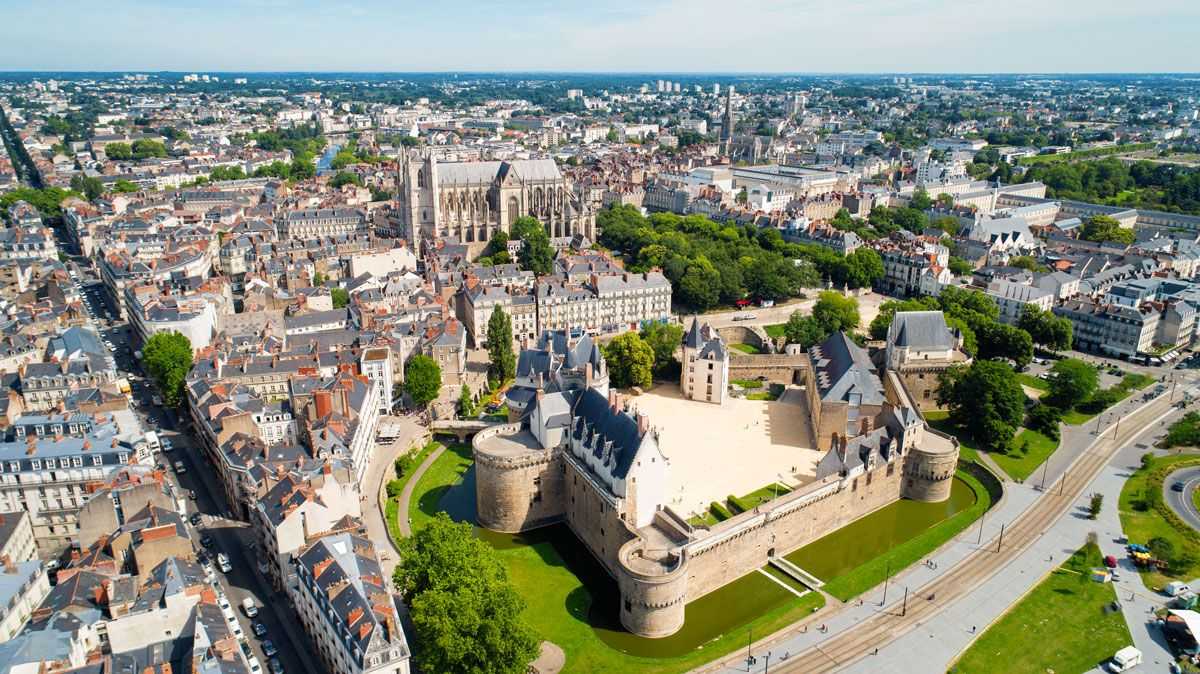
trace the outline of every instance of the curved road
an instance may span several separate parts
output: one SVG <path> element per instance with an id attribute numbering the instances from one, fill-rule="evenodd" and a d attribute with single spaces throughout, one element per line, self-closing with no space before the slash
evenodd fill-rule
<path id="1" fill-rule="evenodd" d="M 1164 502 L 1186 523 L 1200 532 L 1200 513 L 1193 498 L 1193 493 L 1200 488 L 1200 466 L 1196 467 L 1185 468 L 1172 472 L 1164 481 Z M 1183 490 L 1178 492 L 1171 489 L 1171 485 L 1181 481 L 1184 485 Z"/>

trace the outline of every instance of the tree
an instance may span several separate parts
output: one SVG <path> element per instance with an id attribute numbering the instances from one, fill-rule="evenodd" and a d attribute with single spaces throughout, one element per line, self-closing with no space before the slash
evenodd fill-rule
<path id="1" fill-rule="evenodd" d="M 1000 358 L 1012 360 L 1016 369 L 1020 370 L 1025 368 L 1033 358 L 1033 345 L 1032 340 L 1028 332 L 1012 326 L 1000 323 L 985 323 L 976 332 L 979 344 L 979 356 L 986 359 L 995 359 Z"/>
<path id="2" fill-rule="evenodd" d="M 1063 411 L 1056 407 L 1039 401 L 1030 409 L 1025 422 L 1027 427 L 1040 432 L 1054 440 L 1058 440 L 1060 436 L 1060 430 L 1059 423 L 1062 419 Z"/>
<path id="3" fill-rule="evenodd" d="M 852 297 L 845 297 L 834 291 L 823 291 L 818 295 L 818 299 L 812 310 L 812 317 L 827 335 L 837 331 L 852 332 L 858 327 L 860 319 L 857 300 Z"/>
<path id="4" fill-rule="evenodd" d="M 327 280 L 325 275 L 322 272 L 318 271 L 314 273 L 312 282 L 314 287 L 323 286 Z"/>
<path id="5" fill-rule="evenodd" d="M 1094 520 L 1098 518 L 1098 516 L 1101 511 L 1104 497 L 1102 493 L 1093 493 L 1091 496 L 1089 506 L 1089 518 Z"/>
<path id="6" fill-rule="evenodd" d="M 434 359 L 425 355 L 414 355 L 405 366 L 405 374 L 404 389 L 417 408 L 424 408 L 438 396 L 441 386 L 441 373 L 440 368 Z"/>
<path id="7" fill-rule="evenodd" d="M 458 411 L 461 418 L 472 418 L 475 414 L 475 407 L 473 398 L 469 386 L 464 383 L 460 390 L 460 394 L 458 402 Z"/>
<path id="8" fill-rule="evenodd" d="M 119 179 L 113 184 L 113 190 L 118 193 L 133 193 L 139 191 L 138 185 L 129 180 Z"/>
<path id="9" fill-rule="evenodd" d="M 698 311 L 702 312 L 716 305 L 719 300 L 719 292 L 720 274 L 707 259 L 702 256 L 693 264 L 689 265 L 679 284 L 679 299 L 686 304 Z"/>
<path id="10" fill-rule="evenodd" d="M 625 332 L 613 339 L 603 350 L 608 366 L 611 384 L 618 388 L 642 387 L 646 388 L 651 385 L 655 356 L 653 348 L 643 340 L 639 334 L 634 332 Z"/>
<path id="11" fill-rule="evenodd" d="M 948 267 L 952 274 L 956 276 L 964 276 L 972 274 L 974 270 L 974 265 L 962 258 L 954 256 L 950 256 L 948 263 Z"/>
<path id="12" fill-rule="evenodd" d="M 342 288 L 333 288 L 331 291 L 331 296 L 333 307 L 336 309 L 343 308 L 348 306 L 350 299 L 348 291 Z"/>
<path id="13" fill-rule="evenodd" d="M 876 281 L 883 278 L 885 272 L 881 256 L 875 250 L 865 247 L 860 247 L 845 257 L 846 273 L 846 283 L 851 288 L 864 288 L 872 286 Z"/>
<path id="14" fill-rule="evenodd" d="M 980 291 L 964 289 L 956 286 L 949 286 L 942 289 L 938 299 L 942 309 L 948 316 L 959 318 L 967 322 L 976 333 L 980 332 L 981 325 L 988 323 L 993 323 L 998 319 L 999 309 L 996 303 L 989 297 Z"/>
<path id="15" fill-rule="evenodd" d="M 522 268 L 539 276 L 551 273 L 553 265 L 554 252 L 550 244 L 549 238 L 540 222 L 530 216 L 521 216 L 512 224 L 512 235 L 522 241 L 522 246 L 518 258 Z"/>
<path id="16" fill-rule="evenodd" d="M 1062 317 L 1055 316 L 1052 312 L 1039 309 L 1032 305 L 1026 305 L 1023 309 L 1017 323 L 1017 327 L 1029 333 L 1033 342 L 1045 348 L 1057 351 L 1069 349 L 1072 341 L 1072 324 L 1070 320 Z"/>
<path id="17" fill-rule="evenodd" d="M 929 209 L 933 206 L 933 201 L 926 190 L 922 187 L 918 187 L 914 192 L 909 204 L 909 208 L 919 211 L 924 211 Z"/>
<path id="18" fill-rule="evenodd" d="M 785 336 L 788 344 L 796 344 L 806 349 L 824 341 L 830 334 L 815 317 L 803 315 L 800 311 L 796 311 L 791 314 L 784 327 Z"/>
<path id="19" fill-rule="evenodd" d="M 487 348 L 489 355 L 489 377 L 493 378 L 502 383 L 515 376 L 515 357 L 512 344 L 513 340 L 511 319 L 501 307 L 497 306 L 492 312 L 488 322 L 487 333 Z"/>
<path id="20" fill-rule="evenodd" d="M 131 149 L 133 158 L 137 160 L 154 157 L 167 157 L 166 147 L 162 142 L 148 139 L 141 139 L 133 142 Z"/>
<path id="21" fill-rule="evenodd" d="M 330 187 L 335 188 L 339 188 L 345 185 L 350 184 L 361 186 L 362 182 L 361 178 L 355 173 L 344 171 L 339 171 L 329 182 Z"/>
<path id="22" fill-rule="evenodd" d="M 312 179 L 316 174 L 315 167 L 311 160 L 298 158 L 293 160 L 290 166 L 289 173 L 290 179 L 297 180 Z"/>
<path id="23" fill-rule="evenodd" d="M 1123 229 L 1118 221 L 1110 216 L 1096 215 L 1086 220 L 1080 230 L 1080 238 L 1094 242 L 1111 242 L 1126 245 L 1132 244 L 1135 239 L 1135 233 L 1133 229 Z"/>
<path id="24" fill-rule="evenodd" d="M 104 193 L 104 185 L 98 178 L 89 176 L 77 175 L 72 178 L 70 183 L 71 189 L 84 194 L 89 201 L 95 200 Z"/>
<path id="25" fill-rule="evenodd" d="M 1049 386 L 1048 402 L 1064 410 L 1069 410 L 1092 397 L 1098 388 L 1099 380 L 1096 369 L 1084 361 L 1073 358 L 1058 360 L 1051 369 L 1052 375 L 1048 382 Z"/>
<path id="26" fill-rule="evenodd" d="M 655 375 L 663 376 L 676 361 L 675 354 L 682 341 L 684 331 L 682 326 L 673 323 L 661 322 L 651 322 L 641 329 L 640 335 L 644 342 L 650 346 L 654 354 L 654 361 L 653 370 Z"/>
<path id="27" fill-rule="evenodd" d="M 977 360 L 968 367 L 956 366 L 942 373 L 939 378 L 938 403 L 950 409 L 950 420 L 961 428 L 969 429 L 977 442 L 987 449 L 1005 451 L 1010 447 L 1012 439 L 1023 418 L 1025 395 L 1012 369 L 1005 364 L 993 361 Z"/>
<path id="28" fill-rule="evenodd" d="M 147 340 L 142 350 L 144 366 L 157 385 L 167 407 L 176 407 L 183 399 L 184 381 L 193 361 L 193 351 L 189 338 L 177 332 L 161 332 L 153 335 Z"/>
<path id="29" fill-rule="evenodd" d="M 394 585 L 411 608 L 411 618 L 416 634 L 416 658 L 421 670 L 429 672 L 470 672 L 478 674 L 523 674 L 538 652 L 539 638 L 523 617 L 524 603 L 509 581 L 505 567 L 491 547 L 476 536 L 470 524 L 452 522 L 446 513 L 439 513 L 431 522 L 400 542 L 399 563 L 393 575 Z"/>
<path id="30" fill-rule="evenodd" d="M 105 143 L 103 150 L 106 157 L 110 160 L 130 160 L 133 156 L 132 147 L 127 143 L 121 142 Z"/>

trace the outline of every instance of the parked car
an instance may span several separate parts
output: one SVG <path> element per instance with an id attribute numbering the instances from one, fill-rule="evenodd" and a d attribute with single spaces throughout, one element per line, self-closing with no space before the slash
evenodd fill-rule
<path id="1" fill-rule="evenodd" d="M 249 669 L 252 674 L 262 674 L 263 670 L 259 661 L 256 656 L 252 656 L 248 659 L 249 665 Z"/>
<path id="2" fill-rule="evenodd" d="M 278 658 L 271 658 L 269 661 L 269 667 L 271 674 L 284 674 L 285 670 L 281 662 Z"/>
<path id="3" fill-rule="evenodd" d="M 245 615 L 250 618 L 254 618 L 258 615 L 259 611 L 252 597 L 246 597 L 241 604 Z M 269 652 L 267 656 L 271 655 Z"/>
<path id="4" fill-rule="evenodd" d="M 263 651 L 265 655 L 269 658 L 275 656 L 278 652 L 276 647 L 270 639 L 265 639 L 262 644 Z"/>
<path id="5" fill-rule="evenodd" d="M 197 512 L 191 515 L 190 521 L 193 526 L 197 526 L 201 523 L 202 519 L 201 513 Z"/>
<path id="6" fill-rule="evenodd" d="M 1171 486 L 1171 490 L 1175 492 L 1183 492 L 1185 487 L 1184 483 L 1180 481 L 1175 481 Z"/>
<path id="7" fill-rule="evenodd" d="M 177 461 L 173 463 L 176 474 L 183 474 L 187 472 L 186 465 L 181 461 Z"/>
<path id="8" fill-rule="evenodd" d="M 256 637 L 262 638 L 268 634 L 267 628 L 264 623 L 258 621 L 254 621 L 252 625 L 252 629 Z"/>
<path id="9" fill-rule="evenodd" d="M 1174 597 L 1189 591 L 1191 589 L 1188 584 L 1178 581 L 1174 581 L 1167 584 L 1164 589 L 1164 592 L 1167 596 Z"/>
<path id="10" fill-rule="evenodd" d="M 213 546 L 214 542 L 211 536 L 206 534 L 201 537 L 200 542 L 203 547 L 208 548 Z"/>
<path id="11" fill-rule="evenodd" d="M 1132 646 L 1127 646 L 1117 651 L 1107 664 L 1107 669 L 1115 674 L 1129 670 L 1142 663 L 1142 653 L 1136 648 Z"/>

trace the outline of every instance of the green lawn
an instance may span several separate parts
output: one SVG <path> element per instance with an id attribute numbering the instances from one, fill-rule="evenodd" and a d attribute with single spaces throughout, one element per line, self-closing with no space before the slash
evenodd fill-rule
<path id="1" fill-rule="evenodd" d="M 539 635 L 561 647 L 567 656 L 564 672 L 642 672 L 657 674 L 684 672 L 744 646 L 750 629 L 756 635 L 767 635 L 803 618 L 824 605 L 824 597 L 815 591 L 797 599 L 756 571 L 716 592 L 688 604 L 684 630 L 704 631 L 704 616 L 718 615 L 737 626 L 715 634 L 684 634 L 656 640 L 639 639 L 612 626 L 608 629 L 592 627 L 593 596 L 575 572 L 578 560 L 567 560 L 552 542 L 542 540 L 526 545 L 501 545 L 498 551 L 509 572 L 510 579 L 526 603 L 525 616 Z M 659 657 L 645 657 L 623 652 L 622 648 L 629 652 L 647 648 L 656 653 L 670 653 Z M 614 583 L 611 590 L 595 599 L 618 601 Z M 766 598 L 765 604 L 748 601 L 731 601 L 732 597 Z M 682 645 L 699 637 L 701 646 Z"/>
<path id="2" fill-rule="evenodd" d="M 1177 518 L 1162 501 L 1162 490 L 1165 477 L 1176 468 L 1192 464 L 1200 465 L 1200 455 L 1187 453 L 1154 458 L 1149 469 L 1139 468 L 1126 482 L 1122 489 L 1119 501 L 1119 514 L 1123 531 L 1130 542 L 1144 544 L 1155 537 L 1161 537 L 1171 542 L 1176 551 L 1200 548 L 1200 535 Z M 1169 575 L 1156 571 L 1142 571 L 1142 577 L 1148 588 L 1161 587 L 1173 579 L 1191 579 L 1200 573 L 1200 560 L 1195 560 L 1190 566 L 1177 569 L 1171 568 Z"/>
<path id="3" fill-rule="evenodd" d="M 732 379 L 731 383 L 746 389 L 752 389 L 761 388 L 765 382 L 761 380 L 753 379 Z"/>
<path id="4" fill-rule="evenodd" d="M 746 393 L 746 398 L 749 401 L 774 401 L 784 394 L 784 386 L 777 384 L 772 384 L 768 390 L 764 391 L 756 391 L 753 393 Z"/>
<path id="5" fill-rule="evenodd" d="M 778 496 L 786 494 L 791 491 L 787 486 L 777 483 L 760 488 L 749 494 L 739 497 L 739 501 L 743 506 L 743 510 L 751 510 L 759 505 L 770 501 Z"/>
<path id="6" fill-rule="evenodd" d="M 754 355 L 762 353 L 761 349 L 753 345 L 745 343 L 731 343 L 730 347 L 743 353 Z"/>
<path id="7" fill-rule="evenodd" d="M 399 508 L 399 499 L 398 495 L 411 477 L 414 472 L 430 453 L 442 445 L 437 440 L 432 440 L 423 447 L 415 452 L 409 452 L 411 457 L 408 470 L 403 476 L 394 480 L 399 485 L 396 489 L 397 496 L 389 498 L 385 506 L 385 517 L 389 535 L 394 542 L 398 543 L 402 536 L 398 526 Z"/>
<path id="8" fill-rule="evenodd" d="M 1089 578 L 1089 569 L 1103 565 L 1101 555 L 1096 545 L 1088 545 L 1076 552 L 1068 561 L 1042 581 L 1023 599 L 971 645 L 950 671 L 965 674 L 992 672 L 1077 674 L 1094 668 L 1121 648 L 1132 644 L 1132 639 L 1121 612 L 1105 613 L 1103 607 L 1115 599 L 1115 591 L 1111 583 L 1096 583 Z"/>
<path id="9" fill-rule="evenodd" d="M 1019 383 L 1037 390 L 1045 392 L 1049 390 L 1049 387 L 1047 382 L 1037 377 L 1024 373 L 1017 373 L 1016 377 Z"/>
<path id="10" fill-rule="evenodd" d="M 1146 388 L 1156 381 L 1152 377 L 1138 373 L 1131 373 L 1124 375 L 1121 381 L 1109 388 L 1117 393 L 1115 401 L 1119 402 L 1129 397 L 1134 391 Z M 1066 412 L 1063 417 L 1063 422 L 1070 425 L 1078 425 L 1086 422 L 1096 417 L 1102 410 L 1082 411 L 1087 408 L 1087 403 L 1083 403 L 1075 409 Z"/>
<path id="11" fill-rule="evenodd" d="M 765 331 L 771 338 L 777 339 L 785 336 L 786 323 L 779 324 L 767 325 L 763 327 Z"/>
<path id="12" fill-rule="evenodd" d="M 409 505 L 408 515 L 411 520 L 411 527 L 414 531 L 425 525 L 440 509 L 439 504 L 442 496 L 449 488 L 459 482 L 473 460 L 471 445 L 452 442 L 447 444 L 447 449 L 429 467 L 415 485 Z"/>
<path id="13" fill-rule="evenodd" d="M 1023 429 L 1014 437 L 1012 445 L 1014 449 L 1004 454 L 994 452 L 989 455 L 1002 470 L 1015 480 L 1024 481 L 1032 475 L 1057 448 L 1059 443 L 1038 431 L 1027 429 Z M 1023 455 L 1019 450 L 1028 441 L 1029 452 Z"/>
<path id="14" fill-rule="evenodd" d="M 906 540 L 893 544 L 885 539 L 897 526 L 915 520 L 902 512 L 898 521 L 893 521 L 898 513 L 887 512 L 890 507 L 922 508 L 934 505 L 903 501 L 872 513 L 785 557 L 826 581 L 823 590 L 845 602 L 882 583 L 889 572 L 893 575 L 927 556 L 975 522 L 991 505 L 990 496 L 982 484 L 969 474 L 960 471 L 956 474 L 975 501 L 953 515 L 923 528 Z M 823 577 L 822 565 L 834 568 L 853 566 L 849 570 L 827 579 Z M 829 553 L 836 549 L 843 559 Z M 875 555 L 864 561 L 857 561 L 868 555 Z M 888 531 L 879 531 L 881 523 Z M 874 543 L 874 548 L 866 544 L 868 540 Z"/>
<path id="15" fill-rule="evenodd" d="M 1086 413 L 1075 410 L 1071 410 L 1063 414 L 1062 422 L 1069 425 L 1080 425 L 1096 417 L 1096 413 Z"/>

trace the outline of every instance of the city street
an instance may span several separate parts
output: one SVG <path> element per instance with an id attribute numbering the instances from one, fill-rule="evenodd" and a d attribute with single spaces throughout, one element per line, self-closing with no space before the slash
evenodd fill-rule
<path id="1" fill-rule="evenodd" d="M 306 656 L 313 648 L 283 593 L 276 593 L 258 568 L 252 531 L 246 523 L 228 519 L 222 491 L 213 470 L 190 435 L 178 432 L 174 413 L 152 403 L 153 390 L 149 384 L 138 381 L 134 387 L 134 407 L 147 430 L 156 430 L 161 438 L 171 443 L 173 451 L 161 453 L 160 458 L 184 493 L 194 492 L 196 497 L 188 501 L 188 516 L 196 512 L 202 513 L 201 526 L 190 528 L 197 550 L 201 549 L 199 539 L 207 533 L 215 542 L 206 552 L 213 560 L 220 551 L 230 558 L 232 569 L 227 575 L 216 570 L 218 582 L 237 615 L 243 634 L 266 672 L 269 659 L 262 651 L 263 640 L 254 636 L 251 622 L 239 606 L 246 597 L 252 597 L 260 612 L 255 620 L 263 623 L 268 629 L 266 639 L 273 640 L 286 673 L 324 674 L 320 660 Z M 114 335 L 114 344 L 128 356 L 125 340 Z M 178 460 L 187 468 L 181 476 L 172 466 Z"/>

